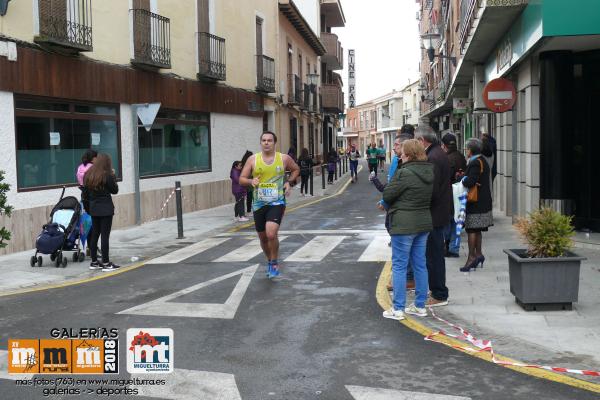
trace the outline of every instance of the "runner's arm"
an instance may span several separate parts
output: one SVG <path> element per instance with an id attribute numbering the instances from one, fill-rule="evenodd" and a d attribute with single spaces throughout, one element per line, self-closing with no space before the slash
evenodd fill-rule
<path id="1" fill-rule="evenodd" d="M 296 163 L 290 156 L 284 155 L 284 167 L 286 171 L 290 171 L 291 172 L 290 177 L 288 181 L 288 183 L 292 182 L 296 182 L 300 172 L 300 169 Z"/>
<path id="2" fill-rule="evenodd" d="M 254 163 L 255 156 L 253 155 L 248 158 L 241 172 L 239 180 L 240 185 L 245 186 L 255 186 L 259 183 L 257 178 L 251 179 L 250 177 L 252 173 L 252 167 Z"/>

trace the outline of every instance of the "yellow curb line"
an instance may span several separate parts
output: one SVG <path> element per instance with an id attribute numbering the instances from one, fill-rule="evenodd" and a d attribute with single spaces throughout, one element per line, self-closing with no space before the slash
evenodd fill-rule
<path id="1" fill-rule="evenodd" d="M 497 365 L 511 369 L 521 373 L 556 382 L 593 392 L 600 393 L 600 385 L 549 371 L 539 369 L 497 364 Z M 384 310 L 389 310 L 392 306 L 391 298 L 386 286 L 391 277 L 391 260 L 385 263 L 378 281 L 376 291 L 376 297 L 379 304 Z M 441 336 L 436 336 L 436 340 L 444 344 L 464 353 L 481 359 L 485 361 L 492 362 L 491 354 L 488 352 L 470 352 L 466 350 L 456 348 L 451 346 L 459 346 L 469 348 L 473 350 L 480 350 L 451 337 Z M 398 322 L 411 329 L 417 332 L 425 337 L 435 332 L 412 318 L 407 318 Z M 516 363 L 523 363 L 507 357 L 494 353 L 498 360 Z"/>
<path id="2" fill-rule="evenodd" d="M 34 292 L 66 287 L 89 282 L 102 279 L 116 275 L 136 269 L 146 265 L 146 263 L 142 262 L 119 268 L 118 270 L 111 272 L 105 272 L 101 275 L 85 278 L 66 281 L 58 284 L 53 284 L 37 287 L 28 288 L 20 290 L 11 291 L 7 292 L 1 292 L 0 297 Z"/>
<path id="3" fill-rule="evenodd" d="M 17 295 L 54 289 L 77 285 L 111 277 L 126 272 L 128 272 L 147 265 L 147 261 L 120 268 L 114 272 L 104 273 L 101 275 L 85 278 L 66 281 L 58 284 L 53 284 L 5 292 L 0 292 L 0 297 L 4 297 L 13 295 Z M 335 194 L 324 197 L 286 210 L 286 212 L 291 212 L 296 210 L 339 195 L 347 188 L 351 180 L 348 180 Z M 253 226 L 254 222 L 250 222 L 231 229 L 229 232 L 235 232 L 247 227 Z M 358 172 L 362 171 L 362 166 L 359 166 Z"/>

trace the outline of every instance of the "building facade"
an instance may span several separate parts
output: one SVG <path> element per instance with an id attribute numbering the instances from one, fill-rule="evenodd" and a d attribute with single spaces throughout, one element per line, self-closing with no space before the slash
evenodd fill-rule
<path id="1" fill-rule="evenodd" d="M 314 147 L 317 157 L 327 145 L 321 129 L 336 125 L 337 114 L 321 118 L 320 83 L 334 84 L 333 64 L 321 72 L 323 65 L 329 65 L 322 39 L 317 35 L 324 20 L 323 33 L 345 22 L 339 1 L 333 9 L 329 2 L 300 0 L 302 12 L 293 9 L 293 1 L 252 0 L 236 2 L 209 0 L 37 0 L 9 2 L 6 14 L 0 17 L 0 136 L 4 149 L 11 149 L 0 162 L 0 167 L 11 187 L 7 201 L 16 208 L 11 218 L 3 217 L 0 222 L 13 233 L 5 253 L 29 249 L 65 185 L 66 195 L 81 196 L 74 175 L 84 150 L 91 148 L 111 155 L 119 182 L 119 194 L 114 197 L 117 228 L 174 215 L 174 200 L 162 206 L 173 190 L 175 180 L 182 183 L 185 213 L 231 202 L 229 171 L 233 162 L 240 159 L 246 150 L 259 151 L 259 134 L 266 129 L 281 130 L 283 141 L 278 149 L 286 153 L 294 138 L 290 133 L 290 120 L 295 117 L 304 132 L 297 135 L 298 147 Z M 136 112 L 150 102 L 161 104 L 151 129 L 142 128 Z M 302 98 L 299 106 L 288 107 L 289 94 L 288 74 L 298 75 Z M 287 43 L 292 42 L 294 57 L 292 69 L 288 69 Z M 305 14 L 310 16 L 311 28 L 307 29 Z M 139 168 L 139 178 L 134 174 L 136 161 Z"/>
<path id="2" fill-rule="evenodd" d="M 497 175 L 494 185 L 495 205 L 508 215 L 522 216 L 544 204 L 574 216 L 575 225 L 581 228 L 600 229 L 600 211 L 594 205 L 600 183 L 593 173 L 593 154 L 599 139 L 594 130 L 593 112 L 598 101 L 600 66 L 600 6 L 593 0 L 487 1 L 482 0 L 424 1 L 420 2 L 420 29 L 423 45 L 421 67 L 423 115 L 440 131 L 455 131 L 463 140 L 486 132 L 497 140 Z M 516 103 L 511 111 L 495 114 L 486 109 L 482 96 L 484 85 L 496 78 L 506 78 L 513 82 L 517 94 Z M 467 108 L 456 109 L 457 100 L 468 104 Z M 440 58 L 439 55 L 455 58 Z"/>

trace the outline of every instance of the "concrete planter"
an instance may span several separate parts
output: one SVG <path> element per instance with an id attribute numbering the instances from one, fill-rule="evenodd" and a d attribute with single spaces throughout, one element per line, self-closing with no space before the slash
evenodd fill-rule
<path id="1" fill-rule="evenodd" d="M 517 302 L 527 311 L 539 310 L 571 310 L 573 302 L 577 302 L 578 298 L 580 267 L 581 261 L 586 259 L 570 252 L 565 257 L 547 258 L 528 258 L 525 249 L 504 249 L 503 251 L 508 255 L 509 265 L 510 291 L 515 297 Z"/>

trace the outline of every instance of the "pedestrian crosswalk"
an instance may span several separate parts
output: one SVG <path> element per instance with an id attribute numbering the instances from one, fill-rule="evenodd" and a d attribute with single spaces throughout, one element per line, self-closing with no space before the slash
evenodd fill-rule
<path id="1" fill-rule="evenodd" d="M 316 262 L 320 261 L 328 254 L 347 237 L 345 236 L 316 236 L 306 244 L 284 260 L 287 261 L 295 261 Z"/>
<path id="2" fill-rule="evenodd" d="M 287 262 L 319 262 L 333 255 L 346 261 L 367 262 L 384 262 L 391 259 L 391 249 L 388 245 L 389 237 L 385 231 L 363 231 L 353 234 L 347 231 L 326 231 L 301 231 L 297 234 L 293 231 L 287 231 L 279 237 L 280 243 L 280 260 Z M 262 250 L 259 239 L 255 235 L 247 235 L 243 233 L 239 235 L 220 235 L 216 237 L 206 238 L 199 242 L 177 250 L 149 261 L 148 264 L 174 264 L 201 255 L 205 257 L 202 261 L 217 263 L 249 262 L 262 254 Z"/>

